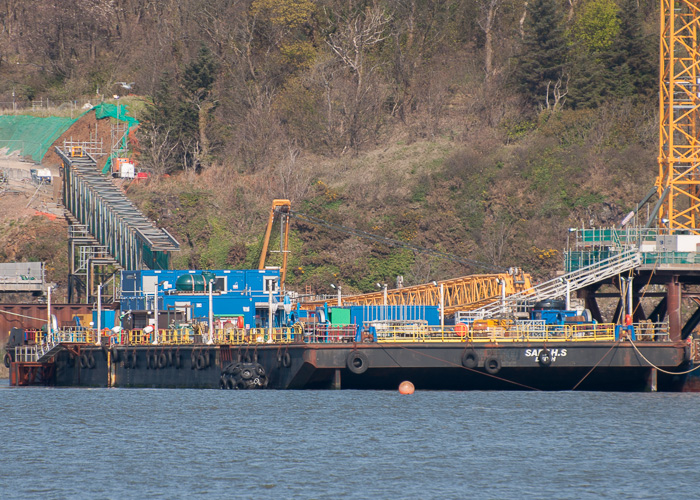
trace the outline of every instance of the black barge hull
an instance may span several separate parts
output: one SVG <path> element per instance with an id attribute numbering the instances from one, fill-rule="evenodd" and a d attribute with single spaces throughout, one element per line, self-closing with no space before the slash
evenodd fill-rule
<path id="1" fill-rule="evenodd" d="M 395 390 L 402 381 L 409 380 L 420 390 L 531 390 L 682 391 L 686 380 L 684 375 L 668 375 L 662 372 L 683 372 L 691 366 L 689 347 L 684 343 L 637 342 L 636 349 L 628 342 L 571 343 L 547 343 L 548 357 L 540 356 L 543 346 L 526 343 L 488 344 L 455 343 L 305 344 L 230 346 L 187 345 L 175 346 L 67 346 L 45 363 L 11 363 L 11 385 L 45 384 L 57 386 L 92 387 L 219 388 L 225 385 L 222 375 L 225 369 L 236 363 L 253 363 L 264 368 L 267 388 L 282 389 L 378 389 Z"/>

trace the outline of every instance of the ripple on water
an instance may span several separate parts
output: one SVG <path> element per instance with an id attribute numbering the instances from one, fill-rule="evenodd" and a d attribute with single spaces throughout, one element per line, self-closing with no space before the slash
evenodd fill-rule
<path id="1" fill-rule="evenodd" d="M 696 394 L 543 393 L 535 392 L 421 392 L 401 397 L 393 391 L 282 391 L 236 392 L 208 390 L 73 389 L 9 388 L 6 381 L 0 382 L 0 429 L 5 437 L 0 480 L 1 499 L 26 498 L 334 498 L 700 498 L 700 483 L 689 472 L 695 469 L 691 437 L 699 431 L 696 415 L 700 402 Z"/>

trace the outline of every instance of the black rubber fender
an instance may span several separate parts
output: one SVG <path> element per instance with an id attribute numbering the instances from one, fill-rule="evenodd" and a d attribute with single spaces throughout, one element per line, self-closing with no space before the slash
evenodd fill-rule
<path id="1" fill-rule="evenodd" d="M 249 368 L 243 368 L 240 373 L 241 378 L 244 380 L 248 380 L 252 378 L 253 374 L 253 370 Z"/>
<path id="2" fill-rule="evenodd" d="M 547 367 L 551 365 L 552 361 L 552 357 L 551 353 L 548 349 L 544 348 L 539 353 L 537 357 L 537 360 L 541 367 Z"/>
<path id="3" fill-rule="evenodd" d="M 195 351 L 196 350 L 192 350 L 190 359 L 191 361 L 191 369 L 195 369 L 196 368 L 197 360 L 197 355 Z"/>
<path id="4" fill-rule="evenodd" d="M 220 389 L 225 389 L 227 388 L 226 383 L 227 385 L 227 379 L 222 375 L 220 378 L 219 385 Z"/>
<path id="5" fill-rule="evenodd" d="M 196 362 L 196 368 L 199 370 L 206 368 L 206 361 L 204 355 L 200 353 L 197 357 Z"/>
<path id="6" fill-rule="evenodd" d="M 245 389 L 247 388 L 247 384 L 246 381 L 242 380 L 240 380 L 236 382 L 235 387 L 236 390 L 240 390 Z"/>
<path id="7" fill-rule="evenodd" d="M 291 357 L 289 353 L 290 352 L 285 352 L 282 356 L 282 366 L 287 367 L 287 368 L 291 366 Z"/>
<path id="8" fill-rule="evenodd" d="M 10 367 L 12 360 L 11 356 L 9 352 L 6 352 L 3 359 L 4 364 L 6 368 L 10 368 Z"/>
<path id="9" fill-rule="evenodd" d="M 173 352 L 172 350 L 168 350 L 167 355 L 167 362 L 168 366 L 173 366 Z"/>
<path id="10" fill-rule="evenodd" d="M 363 353 L 359 351 L 353 351 L 348 354 L 346 359 L 346 363 L 347 367 L 352 373 L 357 374 L 362 374 L 368 370 L 369 366 L 369 362 L 367 356 Z"/>
<path id="11" fill-rule="evenodd" d="M 498 358 L 494 356 L 490 356 L 485 359 L 484 363 L 484 367 L 487 373 L 494 375 L 500 371 L 501 367 L 501 363 Z"/>
<path id="12" fill-rule="evenodd" d="M 157 361 L 157 365 L 159 369 L 165 368 L 167 365 L 167 357 L 165 353 L 166 352 L 161 352 L 158 356 Z"/>
<path id="13" fill-rule="evenodd" d="M 463 353 L 461 361 L 463 366 L 467 368 L 473 369 L 478 366 L 479 358 L 478 353 L 473 349 L 469 349 Z"/>
<path id="14" fill-rule="evenodd" d="M 182 366 L 182 358 L 180 353 L 176 351 L 173 355 L 173 365 L 174 365 L 176 369 L 180 369 Z"/>
<path id="15" fill-rule="evenodd" d="M 260 365 L 257 365 L 255 368 L 255 372 L 258 376 L 262 377 L 265 376 L 266 372 L 264 368 Z"/>
<path id="16" fill-rule="evenodd" d="M 89 353 L 87 357 L 87 365 L 88 369 L 94 369 L 96 365 L 96 361 L 94 355 L 91 353 Z"/>
<path id="17" fill-rule="evenodd" d="M 82 353 L 80 356 L 80 367 L 83 369 L 87 368 L 88 364 L 87 357 L 87 353 Z"/>
<path id="18" fill-rule="evenodd" d="M 130 356 L 129 363 L 130 368 L 136 368 L 137 366 L 137 354 L 135 350 L 133 351 L 132 351 Z"/>
<path id="19" fill-rule="evenodd" d="M 232 390 L 236 388 L 236 384 L 234 379 L 232 378 L 227 378 L 226 381 L 226 389 Z"/>

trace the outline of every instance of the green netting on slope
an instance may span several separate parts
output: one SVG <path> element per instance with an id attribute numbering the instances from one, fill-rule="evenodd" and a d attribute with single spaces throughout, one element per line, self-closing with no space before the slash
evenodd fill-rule
<path id="1" fill-rule="evenodd" d="M 35 162 L 39 163 L 53 143 L 79 118 L 48 117 L 44 118 L 25 115 L 13 115 L 11 116 L 0 116 L 0 148 L 7 148 L 8 153 L 18 151 L 21 156 L 30 156 Z"/>
<path id="2" fill-rule="evenodd" d="M 131 128 L 139 124 L 139 121 L 135 118 L 128 116 L 128 110 L 126 105 L 118 105 L 107 103 L 103 103 L 93 108 L 97 119 L 108 118 L 113 118 L 127 123 L 127 130 L 122 141 L 124 141 L 123 148 L 127 149 L 126 141 L 130 132 Z M 117 156 L 115 154 L 111 154 L 107 160 L 101 172 L 105 174 L 111 170 L 112 159 Z"/>
<path id="3" fill-rule="evenodd" d="M 102 103 L 92 108 L 95 112 L 97 119 L 109 118 L 110 117 L 129 123 L 129 128 L 139 124 L 137 119 L 128 115 L 128 110 L 126 105 L 117 105 L 109 103 Z"/>

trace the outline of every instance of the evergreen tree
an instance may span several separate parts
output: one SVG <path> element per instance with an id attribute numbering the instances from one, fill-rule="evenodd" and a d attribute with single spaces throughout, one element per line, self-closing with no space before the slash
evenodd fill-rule
<path id="1" fill-rule="evenodd" d="M 610 61 L 611 67 L 619 77 L 620 85 L 616 92 L 616 96 L 625 96 L 634 94 L 646 96 L 652 95 L 656 91 L 658 70 L 658 56 L 655 52 L 654 47 L 644 35 L 642 29 L 642 15 L 636 0 L 622 0 L 619 12 L 620 28 L 617 39 L 613 47 L 614 51 Z"/>
<path id="2" fill-rule="evenodd" d="M 144 162 L 150 163 L 155 170 L 165 172 L 192 168 L 197 169 L 201 167 L 202 158 L 209 154 L 209 139 L 205 133 L 214 107 L 211 96 L 217 68 L 211 53 L 206 47 L 202 47 L 194 60 L 184 68 L 180 81 L 174 85 L 170 74 L 166 72 L 162 75 L 152 103 L 147 106 L 142 125 L 139 130 Z"/>
<path id="3" fill-rule="evenodd" d="M 569 104 L 575 108 L 594 108 L 620 93 L 628 92 L 631 87 L 622 67 L 613 63 L 620 31 L 620 10 L 614 0 L 589 0 L 580 8 L 571 30 L 574 42 L 572 52 L 571 77 Z"/>
<path id="4" fill-rule="evenodd" d="M 547 99 L 548 85 L 551 90 L 556 83 L 561 80 L 566 80 L 565 71 L 565 64 L 567 52 L 567 45 L 564 32 L 564 19 L 556 0 L 534 0 L 528 5 L 524 31 L 522 49 L 517 61 L 515 77 L 520 92 L 524 95 L 528 102 L 534 105 L 544 106 Z"/>

